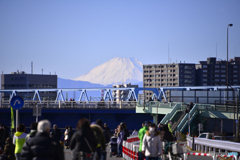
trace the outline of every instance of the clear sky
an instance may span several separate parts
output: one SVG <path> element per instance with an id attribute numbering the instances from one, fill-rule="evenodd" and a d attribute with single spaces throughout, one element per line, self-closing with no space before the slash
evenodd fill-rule
<path id="1" fill-rule="evenodd" d="M 45 74 L 56 72 L 59 77 L 71 79 L 79 76 L 87 72 L 93 68 L 115 57 L 133 57 L 145 64 L 168 63 L 168 43 L 169 49 L 170 62 L 175 62 L 198 63 L 198 61 L 203 60 L 210 56 L 216 56 L 217 49 L 217 58 L 226 59 L 227 29 L 227 24 L 232 23 L 233 27 L 229 28 L 229 57 L 240 56 L 240 0 L 67 0 L 50 0 L 36 0 L 32 1 L 28 0 L 0 0 L 0 71 L 6 73 L 22 69 L 28 73 L 31 73 L 31 63 L 33 60 L 34 66 L 34 73 L 41 74 L 43 68 Z"/>

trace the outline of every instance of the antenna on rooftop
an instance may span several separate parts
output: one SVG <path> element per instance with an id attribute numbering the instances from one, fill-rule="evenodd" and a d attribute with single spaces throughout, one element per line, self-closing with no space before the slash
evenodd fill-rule
<path id="1" fill-rule="evenodd" d="M 42 76 L 43 74 L 43 68 L 42 70 Z"/>
<path id="2" fill-rule="evenodd" d="M 33 74 L 33 62 L 31 62 L 31 74 Z"/>
<path id="3" fill-rule="evenodd" d="M 216 44 L 216 60 L 217 58 L 217 42 Z"/>
<path id="4" fill-rule="evenodd" d="M 168 43 L 168 65 L 169 63 L 169 41 Z"/>

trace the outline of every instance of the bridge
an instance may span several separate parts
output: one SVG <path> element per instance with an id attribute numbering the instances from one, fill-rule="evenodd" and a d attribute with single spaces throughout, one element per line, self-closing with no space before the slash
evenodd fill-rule
<path id="1" fill-rule="evenodd" d="M 19 93 L 34 93 L 32 99 L 34 102 L 37 98 L 40 102 L 42 102 L 40 94 L 42 92 L 57 92 L 57 94 L 55 102 L 59 100 L 61 101 L 65 101 L 65 99 L 63 94 L 64 90 L 65 92 L 74 91 L 80 91 L 81 93 L 79 97 L 78 101 L 89 101 L 89 97 L 87 93 L 89 91 L 104 91 L 104 96 L 103 98 L 105 101 L 110 99 L 113 102 L 114 98 L 112 94 L 114 90 L 120 90 L 124 91 L 125 90 L 129 91 L 127 98 L 124 100 L 128 101 L 132 99 L 139 101 L 138 97 L 139 91 L 147 90 L 153 92 L 152 99 L 156 99 L 157 100 L 162 101 L 162 97 L 166 102 L 168 101 L 166 97 L 166 91 L 188 91 L 205 90 L 216 91 L 221 90 L 225 90 L 228 88 L 225 86 L 185 86 L 183 87 L 170 87 L 150 88 L 74 88 L 66 89 L 68 88 L 60 89 L 23 89 L 15 90 L 17 89 L 7 90 L 0 90 L 0 93 L 9 93 L 10 95 L 9 101 L 10 101 L 12 97 L 17 95 Z M 232 87 L 228 89 L 232 89 L 235 93 L 235 91 L 238 91 L 238 95 L 240 95 L 240 86 L 232 86 Z M 196 93 L 195 95 L 194 94 L 196 100 Z"/>

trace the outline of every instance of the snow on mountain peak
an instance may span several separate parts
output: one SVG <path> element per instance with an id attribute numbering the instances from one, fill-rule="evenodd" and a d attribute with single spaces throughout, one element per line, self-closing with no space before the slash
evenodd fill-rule
<path id="1" fill-rule="evenodd" d="M 143 77 L 143 63 L 134 58 L 132 58 L 116 57 L 94 68 L 86 74 L 80 76 L 74 79 L 74 80 L 87 81 L 93 83 L 104 85 L 108 85 L 126 83 L 133 83 L 131 84 L 137 83 L 142 81 Z"/>

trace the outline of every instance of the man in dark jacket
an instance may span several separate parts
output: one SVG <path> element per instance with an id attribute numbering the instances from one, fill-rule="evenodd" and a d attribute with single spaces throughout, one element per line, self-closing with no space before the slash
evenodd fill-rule
<path id="1" fill-rule="evenodd" d="M 64 153 L 62 147 L 59 142 L 57 142 L 49 137 L 50 127 L 50 122 L 47 120 L 43 120 L 38 123 L 37 133 L 35 136 L 35 137 L 29 139 L 24 145 L 22 149 L 21 156 L 21 160 L 44 159 L 45 160 L 64 160 Z"/>
<path id="2" fill-rule="evenodd" d="M 96 124 L 97 124 L 102 128 L 104 137 L 105 139 L 106 145 L 110 140 L 110 134 L 108 130 L 104 128 L 103 123 L 99 118 L 96 122 Z M 102 151 L 102 155 L 101 160 L 106 160 L 106 151 Z"/>
<path id="3" fill-rule="evenodd" d="M 129 130 L 127 128 L 127 124 L 124 122 L 123 122 L 119 125 L 122 125 L 124 130 L 124 134 L 125 132 L 124 136 L 124 140 L 127 140 L 127 137 L 131 136 L 130 135 Z"/>
<path id="4" fill-rule="evenodd" d="M 52 137 L 55 141 L 60 142 L 61 135 L 61 131 L 58 129 L 56 124 L 53 125 Z"/>

